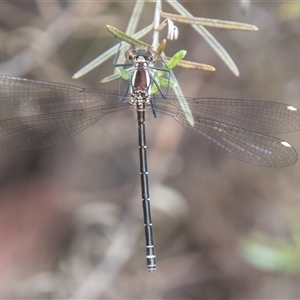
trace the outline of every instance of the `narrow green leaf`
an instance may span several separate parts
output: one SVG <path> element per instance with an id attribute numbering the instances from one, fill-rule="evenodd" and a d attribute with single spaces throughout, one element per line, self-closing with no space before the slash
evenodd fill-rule
<path id="1" fill-rule="evenodd" d="M 186 50 L 181 50 L 179 51 L 172 56 L 172 58 L 171 58 L 167 61 L 167 65 L 169 69 L 173 69 L 174 67 L 178 65 L 178 64 L 185 56 L 187 52 Z"/>
<path id="2" fill-rule="evenodd" d="M 201 18 L 192 16 L 184 16 L 175 14 L 167 13 L 161 11 L 161 16 L 167 18 L 168 18 L 181 23 L 191 24 L 195 24 L 204 26 L 221 28 L 225 29 L 244 30 L 253 31 L 257 31 L 258 29 L 255 25 L 237 22 L 220 20 L 216 19 Z"/>
<path id="3" fill-rule="evenodd" d="M 216 70 L 213 66 L 205 64 L 198 63 L 184 60 L 181 60 L 178 64 L 177 66 L 184 67 L 182 68 L 195 69 L 207 71 L 214 71 Z"/>
<path id="4" fill-rule="evenodd" d="M 108 25 L 106 25 L 107 30 L 116 37 L 125 42 L 131 45 L 139 47 L 144 47 L 151 48 L 151 45 L 136 39 L 128 35 L 122 31 L 112 26 Z"/>

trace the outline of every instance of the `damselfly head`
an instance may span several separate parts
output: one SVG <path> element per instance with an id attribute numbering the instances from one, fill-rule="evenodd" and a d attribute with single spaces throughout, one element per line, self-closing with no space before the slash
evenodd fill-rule
<path id="1" fill-rule="evenodd" d="M 158 57 L 158 55 L 154 50 L 150 49 L 136 49 L 138 50 L 132 49 L 128 49 L 125 54 L 125 58 L 129 61 L 133 63 L 137 60 L 137 58 L 142 56 L 145 60 L 149 62 L 156 61 Z"/>

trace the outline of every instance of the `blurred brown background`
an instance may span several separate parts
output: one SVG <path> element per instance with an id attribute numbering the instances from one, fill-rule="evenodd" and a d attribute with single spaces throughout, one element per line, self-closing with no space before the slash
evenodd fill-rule
<path id="1" fill-rule="evenodd" d="M 299 275 L 269 272 L 249 266 L 239 254 L 240 241 L 254 230 L 287 241 L 291 240 L 291 226 L 300 218 L 300 177 L 299 164 L 285 168 L 262 168 L 219 156 L 197 142 L 174 121 L 161 115 L 156 119 L 148 114 L 148 152 L 154 233 L 158 262 L 157 273 L 148 273 L 145 263 L 144 238 L 140 192 L 136 123 L 134 110 L 106 116 L 95 125 L 70 140 L 48 148 L 21 152 L 0 151 L 0 298 L 57 299 L 266 299 L 297 298 L 300 293 Z M 180 49 L 188 50 L 187 59 L 213 65 L 218 70 L 213 73 L 175 69 L 185 95 L 199 97 L 209 96 L 265 100 L 283 102 L 300 107 L 300 17 L 290 15 L 283 2 L 253 2 L 247 9 L 238 1 L 209 2 L 194 1 L 182 3 L 195 16 L 243 22 L 256 25 L 260 30 L 256 32 L 241 32 L 218 29 L 208 29 L 228 51 L 240 69 L 240 77 L 236 78 L 205 42 L 190 26 L 179 24 L 179 40 L 168 43 L 166 52 L 170 56 Z M 113 72 L 112 59 L 80 80 L 72 80 L 72 75 L 83 66 L 117 42 L 104 28 L 107 23 L 124 31 L 134 6 L 134 2 L 92 1 L 1 1 L 0 6 L 0 74 L 11 75 L 73 84 L 88 87 L 115 88 L 115 85 L 100 86 L 99 81 Z M 151 23 L 155 4 L 147 2 L 139 29 Z M 281 135 L 300 151 L 300 133 Z M 163 11 L 174 12 L 165 2 Z M 142 40 L 152 43 L 150 34 Z M 1 110 L 1 118 L 7 118 L 7 112 Z"/>

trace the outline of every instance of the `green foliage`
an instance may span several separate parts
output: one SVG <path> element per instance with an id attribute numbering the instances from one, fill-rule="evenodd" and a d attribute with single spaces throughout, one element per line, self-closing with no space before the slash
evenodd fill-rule
<path id="1" fill-rule="evenodd" d="M 136 32 L 137 25 L 142 15 L 145 1 L 137 0 L 126 30 L 127 31 L 123 32 L 113 26 L 107 25 L 107 30 L 120 40 L 125 42 L 133 47 L 143 47 L 156 49 L 163 60 L 168 63 L 172 80 L 169 85 L 173 88 L 175 95 L 178 96 L 180 106 L 185 112 L 189 123 L 193 126 L 194 122 L 188 105 L 185 100 L 179 84 L 171 69 L 176 66 L 180 66 L 185 68 L 211 71 L 215 71 L 214 67 L 208 65 L 190 61 L 186 61 L 172 57 L 171 59 L 164 55 L 163 51 L 165 46 L 165 42 L 159 42 L 159 33 L 164 27 L 168 26 L 169 31 L 168 36 L 169 39 L 177 39 L 178 28 L 174 26 L 173 21 L 191 25 L 199 35 L 203 37 L 229 68 L 235 76 L 239 76 L 239 72 L 237 67 L 223 46 L 206 30 L 204 26 L 209 26 L 227 29 L 242 30 L 257 30 L 257 26 L 235 22 L 195 17 L 180 4 L 178 0 L 165 0 L 171 7 L 179 13 L 178 15 L 163 12 L 161 8 L 161 1 L 156 0 L 154 8 L 154 18 L 153 23 L 144 28 Z M 125 43 L 121 48 L 117 45 L 109 49 L 73 75 L 73 78 L 78 78 L 82 76 L 98 66 L 105 61 L 120 51 L 119 57 L 123 57 L 125 47 Z M 115 73 L 105 78 L 100 82 L 104 83 L 116 79 L 119 75 L 124 79 L 128 80 L 130 75 L 116 70 Z M 158 72 L 154 72 L 154 78 L 159 86 L 165 86 L 167 83 L 162 74 L 159 70 Z M 151 45 L 139 40 L 139 39 L 147 34 L 153 30 L 153 41 Z M 151 92 L 156 93 L 157 88 L 154 84 Z M 166 18 L 161 23 L 160 18 Z"/>
<path id="2" fill-rule="evenodd" d="M 248 263 L 256 268 L 266 271 L 271 272 L 294 274 L 300 274 L 300 226 L 294 226 L 292 234 L 293 239 L 290 242 L 279 239 L 273 238 L 258 232 L 254 233 L 250 236 L 244 239 L 240 245 L 240 254 Z"/>
<path id="3" fill-rule="evenodd" d="M 126 42 L 133 45 L 148 47 L 150 45 L 139 40 L 139 39 L 155 29 L 157 34 L 154 34 L 153 46 L 154 48 L 159 45 L 158 36 L 159 31 L 169 24 L 170 24 L 170 20 L 181 23 L 189 24 L 196 30 L 199 35 L 203 37 L 212 48 L 220 57 L 233 73 L 237 76 L 239 75 L 238 69 L 232 59 L 224 48 L 204 27 L 205 26 L 216 27 L 225 29 L 242 30 L 258 30 L 257 26 L 242 23 L 229 21 L 210 19 L 195 17 L 189 12 L 176 0 L 165 0 L 169 5 L 179 13 L 179 15 L 162 12 L 161 7 L 161 1 L 155 1 L 154 15 L 155 17 L 153 23 L 137 32 L 136 31 L 137 24 L 140 20 L 144 7 L 144 1 L 137 1 L 127 28 L 126 33 L 122 33 L 120 30 L 108 25 L 107 28 L 113 35 Z M 118 45 L 117 45 L 109 49 L 73 75 L 73 78 L 79 78 L 92 70 L 114 55 L 115 55 L 118 50 Z M 202 69 L 198 63 L 194 62 L 187 62 L 189 63 L 183 67 L 187 67 L 191 63 L 191 68 Z M 167 18 L 162 22 L 160 24 L 160 17 Z M 213 71 L 213 67 L 207 69 L 203 69 Z M 107 82 L 105 79 L 103 82 Z"/>

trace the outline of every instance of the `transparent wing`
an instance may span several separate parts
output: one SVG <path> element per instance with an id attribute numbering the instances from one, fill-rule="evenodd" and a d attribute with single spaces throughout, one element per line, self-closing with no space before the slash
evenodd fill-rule
<path id="1" fill-rule="evenodd" d="M 127 109 L 131 105 L 124 103 L 115 104 L 83 110 L 78 110 L 68 111 L 17 118 L 4 120 L 0 121 L 0 149 L 8 149 L 23 150 L 44 147 L 63 141 L 77 134 L 97 122 L 100 118 L 106 114 L 121 110 Z"/>
<path id="2" fill-rule="evenodd" d="M 215 120 L 222 123 L 236 127 L 260 133 L 277 133 L 290 132 L 300 130 L 300 111 L 296 108 L 286 104 L 273 102 L 252 100 L 231 99 L 213 98 L 188 98 L 187 96 L 186 100 L 190 108 L 190 110 L 195 121 L 204 119 Z M 166 103 L 160 96 L 156 100 L 156 104 L 158 109 L 168 112 L 172 115 L 177 114 L 184 114 L 178 103 L 178 101 L 175 96 L 170 96 Z"/>
<path id="3" fill-rule="evenodd" d="M 180 123 L 185 128 L 189 131 L 199 140 L 204 143 L 209 145 L 212 149 L 229 157 L 249 163 L 257 165 L 272 167 L 279 167 L 293 165 L 297 160 L 297 153 L 293 147 L 288 143 L 282 140 L 273 137 L 227 125 L 213 120 L 198 118 L 192 127 L 190 124 L 182 114 L 174 114 L 172 117 Z M 160 112 L 165 113 L 165 111 Z"/>
<path id="4" fill-rule="evenodd" d="M 43 81 L 31 80 L 23 78 L 7 76 L 0 76 L 0 107 L 3 108 L 36 112 L 51 112 L 73 110 L 78 110 L 102 104 L 103 101 L 113 99 L 117 101 L 119 98 L 119 93 L 116 91 L 110 91 L 102 89 L 87 89 L 65 84 Z"/>
<path id="5" fill-rule="evenodd" d="M 154 105 L 156 110 L 177 120 L 182 126 L 188 130 L 200 141 L 207 144 L 213 149 L 229 157 L 256 165 L 278 167 L 292 165 L 297 161 L 297 154 L 294 148 L 288 143 L 282 140 L 262 134 L 266 132 L 282 132 L 300 130 L 300 115 L 299 110 L 291 106 L 280 103 L 260 101 L 224 99 L 216 98 L 206 98 L 200 99 L 186 98 L 191 110 L 194 124 L 189 123 L 191 115 L 183 112 L 175 98 L 166 101 L 161 98 L 157 98 Z"/>
<path id="6" fill-rule="evenodd" d="M 156 96 L 152 109 L 175 118 L 181 125 L 189 130 L 200 140 L 207 143 L 213 148 L 228 156 L 254 164 L 269 166 L 284 166 L 296 163 L 297 155 L 293 147 L 289 143 L 260 133 L 276 133 L 300 130 L 300 112 L 295 107 L 280 103 L 250 100 L 211 98 L 185 98 L 190 108 L 191 114 L 188 114 L 181 109 L 175 96 L 171 96 L 167 101 L 160 96 Z M 105 114 L 129 108 L 130 105 L 125 97 L 123 103 L 116 102 L 120 94 L 116 91 L 109 91 L 101 89 L 85 89 L 70 85 L 5 76 L 0 76 L 0 107 L 21 110 L 50 113 L 27 117 L 0 121 L 0 149 L 26 149 L 44 147 L 61 141 L 73 136 L 96 122 Z M 192 116 L 195 124 L 186 122 Z M 111 104 L 113 99 L 116 104 Z"/>

